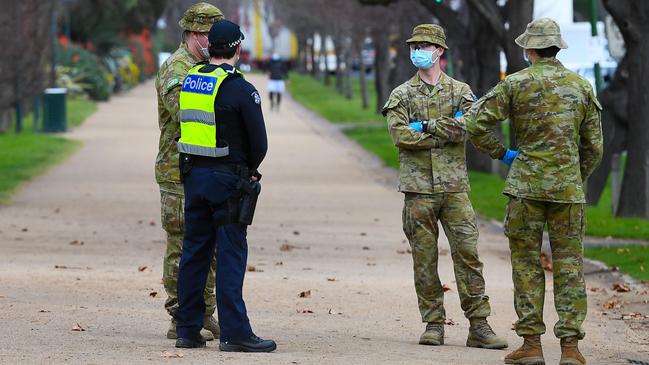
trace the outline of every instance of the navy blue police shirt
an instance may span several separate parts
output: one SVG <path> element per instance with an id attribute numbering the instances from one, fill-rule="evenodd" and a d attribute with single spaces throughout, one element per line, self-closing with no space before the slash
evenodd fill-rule
<path id="1" fill-rule="evenodd" d="M 263 160 L 267 152 L 268 144 L 264 120 L 262 112 L 260 95 L 253 85 L 237 74 L 232 74 L 223 81 L 216 96 L 214 107 L 217 130 L 217 140 L 220 145 L 228 144 L 229 148 L 229 156 L 217 158 L 225 164 L 247 165 L 250 170 L 256 170 Z M 209 73 L 220 67 L 229 72 L 234 72 L 234 67 L 227 64 L 216 65 L 207 64 L 197 71 L 203 73 Z"/>

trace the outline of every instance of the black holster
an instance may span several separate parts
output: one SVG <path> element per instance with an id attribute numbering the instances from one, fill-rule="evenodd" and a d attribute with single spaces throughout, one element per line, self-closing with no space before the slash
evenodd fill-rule
<path id="1" fill-rule="evenodd" d="M 190 155 L 182 153 L 180 153 L 179 158 L 180 180 L 181 183 L 184 183 L 186 177 L 190 172 L 192 168 L 192 161 Z"/>
<path id="2" fill-rule="evenodd" d="M 257 181 L 250 181 L 247 179 L 241 179 L 241 185 L 240 190 L 242 194 L 240 202 L 239 213 L 239 223 L 248 225 L 252 224 L 257 203 L 258 197 L 261 191 L 261 184 Z"/>

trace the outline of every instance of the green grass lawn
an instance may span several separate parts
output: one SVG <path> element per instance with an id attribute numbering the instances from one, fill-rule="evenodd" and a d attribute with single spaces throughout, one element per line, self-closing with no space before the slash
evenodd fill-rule
<path id="1" fill-rule="evenodd" d="M 617 267 L 623 272 L 638 280 L 649 282 L 649 246 L 645 246 L 635 245 L 636 246 L 613 247 L 608 247 L 586 248 L 586 256 L 606 263 L 608 266 Z"/>
<path id="2" fill-rule="evenodd" d="M 307 75 L 303 75 L 295 73 L 291 73 L 288 85 L 292 97 L 297 101 L 329 121 L 336 123 L 359 123 L 376 121 L 378 118 L 375 112 L 376 108 L 376 95 L 374 91 L 373 81 L 368 80 L 368 86 L 369 108 L 365 110 L 362 107 L 360 91 L 360 84 L 358 79 L 354 79 L 352 85 L 352 99 L 350 100 L 336 92 L 335 87 L 335 78 L 331 77 L 331 86 L 327 87 L 322 83 Z"/>
<path id="3" fill-rule="evenodd" d="M 31 115 L 23 119 L 23 131 L 17 135 L 13 128 L 0 136 L 0 203 L 7 203 L 20 184 L 29 180 L 46 170 L 50 166 L 62 160 L 73 152 L 80 146 L 80 142 L 74 141 L 55 135 L 39 133 L 33 133 L 33 119 Z M 91 114 L 97 109 L 94 102 L 82 99 L 73 99 L 68 101 L 67 107 L 68 121 L 68 127 L 72 128 L 78 126 Z"/>

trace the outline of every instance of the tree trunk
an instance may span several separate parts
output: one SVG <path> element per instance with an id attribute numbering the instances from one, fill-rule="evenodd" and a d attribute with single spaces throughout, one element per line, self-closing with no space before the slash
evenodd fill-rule
<path id="1" fill-rule="evenodd" d="M 342 95 L 344 95 L 344 86 L 342 62 L 343 56 L 343 42 L 340 36 L 337 35 L 333 37 L 333 41 L 335 60 L 336 65 L 335 74 L 336 79 L 335 80 L 335 85 L 338 92 Z"/>
<path id="2" fill-rule="evenodd" d="M 627 217 L 636 217 L 649 218 L 649 127 L 646 119 L 649 114 L 649 64 L 645 61 L 649 59 L 649 44 L 646 40 L 646 36 L 649 32 L 649 2 L 645 1 L 617 0 L 604 0 L 605 6 L 619 27 L 625 41 L 626 55 L 630 77 L 627 80 L 629 100 L 628 104 L 629 130 L 634 132 L 628 134 L 627 159 L 617 215 Z"/>
<path id="3" fill-rule="evenodd" d="M 353 98 L 353 86 L 351 61 L 352 55 L 352 50 L 351 41 L 347 39 L 345 46 L 344 58 L 345 58 L 344 83 L 344 94 L 347 99 L 350 100 Z"/>
<path id="4" fill-rule="evenodd" d="M 626 150 L 626 138 L 628 130 L 628 113 L 627 115 L 628 101 L 627 80 L 629 75 L 627 67 L 627 58 L 625 57 L 618 65 L 614 79 L 601 94 L 600 99 L 603 107 L 602 116 L 602 125 L 604 140 L 604 154 L 602 162 L 599 166 L 588 179 L 587 198 L 587 202 L 592 205 L 596 205 L 601 197 L 601 195 L 606 186 L 611 169 L 612 158 L 614 154 L 619 154 Z"/>
<path id="5" fill-rule="evenodd" d="M 364 61 L 363 54 L 363 41 L 359 42 L 355 42 L 355 47 L 358 57 L 360 61 L 359 70 L 359 77 L 360 89 L 362 108 L 365 110 L 369 108 L 369 100 L 367 86 L 367 68 Z"/>
<path id="6" fill-rule="evenodd" d="M 375 81 L 376 91 L 377 113 L 381 113 L 383 107 L 388 98 L 391 91 L 389 83 L 390 71 L 389 44 L 388 34 L 386 33 L 384 29 L 374 29 L 373 35 L 373 39 L 375 50 Z"/>

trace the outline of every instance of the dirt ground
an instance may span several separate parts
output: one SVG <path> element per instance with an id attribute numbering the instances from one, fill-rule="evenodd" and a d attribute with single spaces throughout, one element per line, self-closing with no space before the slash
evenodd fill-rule
<path id="1" fill-rule="evenodd" d="M 266 111 L 271 151 L 262 167 L 263 189 L 254 226 L 249 229 L 250 263 L 256 270 L 248 273 L 244 291 L 255 333 L 278 341 L 278 351 L 272 354 L 232 354 L 219 352 L 215 341 L 203 349 L 178 351 L 165 336 L 169 318 L 163 308 L 165 294 L 161 283 L 164 237 L 159 218 L 159 193 L 152 174 L 158 136 L 155 97 L 152 82 L 105 103 L 84 125 L 68 135 L 86 144 L 77 154 L 24 187 L 9 205 L 0 208 L 0 364 L 38 363 L 129 364 L 173 363 L 290 364 L 501 364 L 506 351 L 483 350 L 464 347 L 469 324 L 460 310 L 447 242 L 442 238 L 440 276 L 452 289 L 445 294 L 448 317 L 454 324 L 446 327 L 446 346 L 426 347 L 416 344 L 423 327 L 418 313 L 413 284 L 412 262 L 401 226 L 402 196 L 394 189 L 394 175 L 331 127 L 288 99 L 279 113 Z M 634 287 L 630 293 L 616 293 L 611 289 L 618 279 L 597 268 L 589 268 L 590 312 L 585 327 L 588 336 L 580 345 L 591 364 L 649 363 L 649 339 L 646 319 L 619 320 L 623 313 L 634 312 L 647 313 L 647 287 Z M 507 337 L 511 348 L 521 343 L 511 328 L 515 317 L 507 242 L 500 228 L 481 221 L 480 251 L 493 310 L 490 321 L 497 332 Z M 543 336 L 547 364 L 558 364 L 559 346 L 551 331 L 555 320 L 549 276 L 545 318 L 549 332 Z M 604 309 L 614 295 L 618 297 L 620 308 Z M 249 77 L 263 92 L 265 81 L 259 76 Z M 299 298 L 303 291 L 310 291 L 310 297 Z"/>

